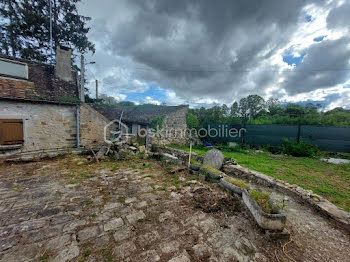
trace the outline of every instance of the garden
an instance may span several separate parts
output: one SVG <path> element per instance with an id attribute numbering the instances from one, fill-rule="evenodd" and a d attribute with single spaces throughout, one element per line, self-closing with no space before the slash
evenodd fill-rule
<path id="1" fill-rule="evenodd" d="M 215 148 L 220 149 L 226 158 L 237 160 L 238 164 L 242 166 L 265 174 L 266 175 L 282 180 L 291 184 L 295 184 L 307 190 L 311 190 L 316 194 L 322 196 L 339 207 L 343 208 L 346 211 L 350 212 L 350 163 L 338 165 L 319 160 L 323 157 L 329 156 L 329 153 L 317 152 L 309 156 L 297 157 L 283 153 L 283 151 L 271 153 L 266 147 L 258 149 L 252 148 L 242 148 L 240 145 L 231 147 L 229 146 L 215 146 Z M 210 148 L 202 146 L 193 146 L 192 151 L 203 156 Z M 186 151 L 190 150 L 189 146 L 171 145 L 170 147 Z M 339 157 L 344 158 L 350 158 L 350 154 L 344 153 Z"/>

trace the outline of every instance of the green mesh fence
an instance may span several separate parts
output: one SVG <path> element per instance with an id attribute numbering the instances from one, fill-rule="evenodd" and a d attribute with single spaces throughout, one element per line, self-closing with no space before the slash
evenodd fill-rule
<path id="1" fill-rule="evenodd" d="M 298 125 L 246 125 L 245 127 L 246 133 L 242 130 L 240 125 L 222 124 L 207 124 L 207 130 L 208 134 L 207 139 L 213 142 L 234 142 L 238 143 L 242 142 L 242 136 L 244 136 L 244 142 L 248 144 L 282 146 L 283 139 L 287 138 L 291 140 L 297 140 L 298 134 Z M 335 127 L 313 126 L 300 126 L 300 139 L 307 142 L 317 145 L 321 150 L 337 152 L 350 152 L 350 128 L 346 127 Z M 236 132 L 229 131 L 234 128 Z"/>

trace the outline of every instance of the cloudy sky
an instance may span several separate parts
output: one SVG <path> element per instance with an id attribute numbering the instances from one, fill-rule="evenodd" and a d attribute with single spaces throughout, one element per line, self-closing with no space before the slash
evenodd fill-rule
<path id="1" fill-rule="evenodd" d="M 341 106 L 350 108 L 350 25 L 349 21 L 350 1 L 342 0 L 203 0 L 83 0 L 79 7 L 82 14 L 92 17 L 90 39 L 96 46 L 96 54 L 87 56 L 88 61 L 96 61 L 95 65 L 88 65 L 87 77 L 92 82 L 88 85 L 93 90 L 95 78 L 100 80 L 100 91 L 118 99 L 144 103 L 189 104 L 194 107 L 226 103 L 230 104 L 250 94 L 257 94 L 266 98 L 273 97 L 288 102 L 300 102 L 311 101 L 323 103 L 325 109 Z"/>

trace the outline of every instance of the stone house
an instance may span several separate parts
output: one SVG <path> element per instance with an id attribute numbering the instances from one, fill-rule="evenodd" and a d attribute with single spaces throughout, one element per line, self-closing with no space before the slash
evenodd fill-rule
<path id="1" fill-rule="evenodd" d="M 79 98 L 80 92 L 76 73 L 71 68 L 71 50 L 58 47 L 56 55 L 56 66 L 0 55 L 0 157 L 19 153 L 53 149 L 65 149 L 83 146 L 96 147 L 104 143 L 103 127 L 110 122 L 109 120 L 86 104 L 80 103 Z"/>
<path id="2" fill-rule="evenodd" d="M 172 106 L 164 106 L 152 105 L 146 104 L 148 105 L 132 106 L 116 106 L 90 105 L 96 110 L 110 120 L 122 120 L 120 121 L 128 127 L 123 131 L 135 136 L 139 144 L 147 144 L 151 143 L 164 144 L 169 144 L 173 143 L 182 144 L 187 143 L 185 131 L 187 127 L 186 121 L 186 117 L 188 110 L 188 105 Z M 153 127 L 152 122 L 158 119 L 158 123 L 162 122 L 160 127 L 163 131 L 160 136 L 153 134 L 152 136 L 150 130 Z M 148 135 L 145 135 L 146 131 Z"/>

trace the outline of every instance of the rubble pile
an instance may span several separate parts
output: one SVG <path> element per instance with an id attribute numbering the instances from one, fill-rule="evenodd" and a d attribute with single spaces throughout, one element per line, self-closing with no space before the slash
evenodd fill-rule
<path id="1" fill-rule="evenodd" d="M 140 144 L 136 142 L 134 137 L 129 135 L 123 135 L 119 138 L 114 140 L 112 143 L 105 146 L 102 146 L 96 154 L 93 152 L 96 160 L 102 160 L 108 158 L 106 157 L 112 158 L 116 160 L 119 160 L 127 158 L 129 156 L 135 155 L 140 153 L 141 155 L 142 153 L 145 158 L 147 158 L 149 153 L 148 152 L 145 145 L 140 145 Z"/>

